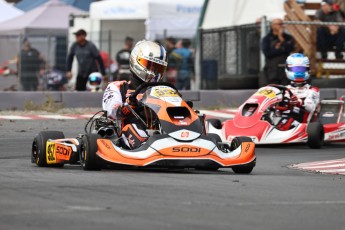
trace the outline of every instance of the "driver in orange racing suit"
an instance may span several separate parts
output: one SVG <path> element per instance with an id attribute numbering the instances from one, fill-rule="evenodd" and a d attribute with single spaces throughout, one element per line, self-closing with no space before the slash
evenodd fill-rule
<path id="1" fill-rule="evenodd" d="M 103 110 L 107 111 L 108 117 L 112 119 L 118 119 L 122 121 L 122 138 L 128 148 L 133 149 L 137 148 L 148 139 L 148 135 L 143 124 L 136 119 L 130 119 L 130 110 L 124 106 L 124 102 L 129 102 L 128 97 L 132 91 L 145 82 L 161 82 L 167 66 L 167 58 L 166 51 L 163 46 L 151 41 L 146 41 L 144 40 L 137 43 L 131 52 L 129 63 L 132 76 L 130 77 L 130 81 L 115 81 L 110 83 L 105 90 L 102 103 Z"/>
<path id="2" fill-rule="evenodd" d="M 277 126 L 278 129 L 283 131 L 288 130 L 297 126 L 301 123 L 305 123 L 309 121 L 312 117 L 319 103 L 319 90 L 317 87 L 313 87 L 309 84 L 307 82 L 310 76 L 309 69 L 310 63 L 308 58 L 302 54 L 298 53 L 294 53 L 287 58 L 286 63 L 286 68 L 285 70 L 287 78 L 291 81 L 291 85 L 286 86 L 288 87 L 294 95 L 285 102 L 282 102 L 278 108 L 282 113 L 282 117 Z"/>

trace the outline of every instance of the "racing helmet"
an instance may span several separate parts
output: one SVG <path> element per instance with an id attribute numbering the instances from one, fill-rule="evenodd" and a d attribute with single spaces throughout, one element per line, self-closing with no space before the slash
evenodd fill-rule
<path id="1" fill-rule="evenodd" d="M 87 87 L 88 90 L 93 92 L 101 90 L 102 82 L 102 77 L 101 73 L 97 72 L 94 72 L 90 74 L 88 78 Z"/>
<path id="2" fill-rule="evenodd" d="M 294 53 L 289 56 L 286 61 L 286 66 L 285 70 L 287 78 L 291 81 L 295 83 L 304 83 L 309 79 L 310 75 L 309 70 L 310 72 L 310 62 L 308 57 L 300 53 Z"/>
<path id="3" fill-rule="evenodd" d="M 151 41 L 143 40 L 136 44 L 131 52 L 130 59 L 130 69 L 133 74 L 137 77 L 140 82 L 157 82 L 161 81 L 166 70 L 167 66 L 167 54 L 165 48 L 157 43 Z"/>

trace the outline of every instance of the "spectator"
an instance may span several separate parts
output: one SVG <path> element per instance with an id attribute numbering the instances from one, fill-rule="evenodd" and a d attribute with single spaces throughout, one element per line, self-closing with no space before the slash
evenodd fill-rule
<path id="1" fill-rule="evenodd" d="M 180 56 L 172 52 L 174 51 L 176 47 L 175 48 L 176 43 L 176 39 L 172 37 L 168 37 L 165 42 L 165 46 L 169 62 L 168 63 L 167 69 L 166 72 L 166 81 L 170 83 L 175 84 L 178 71 L 178 68 Z"/>
<path id="2" fill-rule="evenodd" d="M 116 79 L 117 81 L 124 80 L 128 81 L 130 77 L 131 73 L 129 67 L 129 62 L 130 54 L 132 50 L 134 41 L 134 39 L 130 37 L 126 37 L 124 43 L 124 48 L 117 53 L 116 56 L 116 61 L 118 66 L 118 70 L 116 75 Z"/>
<path id="3" fill-rule="evenodd" d="M 78 63 L 78 72 L 75 89 L 78 91 L 86 91 L 86 85 L 88 80 L 88 76 L 93 72 L 101 72 L 101 73 L 105 79 L 106 75 L 103 61 L 98 50 L 94 44 L 90 41 L 86 40 L 87 34 L 85 30 L 81 29 L 74 33 L 76 37 L 76 42 L 73 43 L 69 51 L 67 58 L 67 73 L 66 75 L 68 79 L 72 78 L 71 70 L 74 56 L 76 56 Z"/>
<path id="4" fill-rule="evenodd" d="M 260 47 L 261 27 L 261 18 L 257 18 L 255 23 L 256 25 L 256 29 L 248 33 L 247 41 L 248 49 L 247 59 L 248 59 L 247 65 L 248 69 L 248 74 L 256 75 L 259 73 L 260 69 Z"/>
<path id="5" fill-rule="evenodd" d="M 285 75 L 284 68 L 279 66 L 280 64 L 284 64 L 286 59 L 294 47 L 294 41 L 292 37 L 288 34 L 284 32 L 283 21 L 278 18 L 271 21 L 271 29 L 269 33 L 263 38 L 262 45 L 262 50 L 265 56 L 266 64 L 265 62 L 264 73 L 268 83 L 273 84 L 271 83 L 278 84 L 284 84 L 286 80 L 285 79 Z"/>
<path id="6" fill-rule="evenodd" d="M 345 32 L 344 28 L 339 26 L 333 25 L 328 25 L 330 26 L 325 26 L 318 28 L 317 33 L 317 47 L 320 52 L 323 59 L 327 59 L 327 51 L 331 49 L 335 46 L 335 55 L 337 59 L 343 59 L 342 51 L 345 40 Z M 339 11 L 334 10 L 333 5 L 333 0 L 323 0 L 321 7 L 315 14 L 315 18 L 323 22 L 343 22 L 343 17 Z"/>
<path id="7" fill-rule="evenodd" d="M 37 49 L 33 48 L 28 40 L 24 38 L 22 49 L 20 53 L 17 58 L 17 67 L 19 80 L 24 91 L 36 91 L 38 87 L 39 83 L 39 75 L 44 72 L 44 64 L 45 62 L 41 53 Z"/>
<path id="8" fill-rule="evenodd" d="M 191 79 L 194 79 L 194 67 L 193 54 L 190 48 L 191 43 L 189 39 L 183 39 L 181 43 L 182 47 L 174 50 L 172 55 L 179 59 L 180 63 L 178 66 L 178 70 L 176 82 L 176 88 L 179 90 L 190 90 L 191 84 Z"/>

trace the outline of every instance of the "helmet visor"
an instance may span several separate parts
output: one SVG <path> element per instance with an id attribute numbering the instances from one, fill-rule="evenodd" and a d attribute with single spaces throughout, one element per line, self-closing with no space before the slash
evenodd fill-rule
<path id="1" fill-rule="evenodd" d="M 142 57 L 138 57 L 138 62 L 142 67 L 146 69 L 148 75 L 146 81 L 150 81 L 157 82 L 161 80 L 164 73 L 165 72 L 167 63 L 164 61 L 160 60 L 156 58 L 149 58 L 153 60 L 149 60 L 146 58 Z"/>
<path id="2" fill-rule="evenodd" d="M 289 68 L 288 66 L 288 71 L 290 71 L 296 73 L 303 73 L 309 71 L 309 67 L 303 66 L 290 66 Z"/>

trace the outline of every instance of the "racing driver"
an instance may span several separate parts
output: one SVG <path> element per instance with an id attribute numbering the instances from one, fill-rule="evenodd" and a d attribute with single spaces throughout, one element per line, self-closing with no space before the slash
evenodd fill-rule
<path id="1" fill-rule="evenodd" d="M 146 131 L 146 127 L 138 119 L 131 115 L 131 111 L 124 104 L 126 102 L 134 106 L 133 102 L 129 102 L 128 98 L 130 95 L 137 87 L 146 82 L 161 82 L 167 66 L 167 56 L 164 47 L 155 42 L 143 40 L 138 42 L 134 47 L 130 55 L 129 65 L 132 76 L 130 76 L 130 81 L 116 81 L 109 83 L 103 95 L 102 108 L 106 111 L 109 118 L 116 120 L 121 120 L 122 130 L 122 139 L 127 147 L 131 149 L 137 148 L 148 139 L 148 135 Z"/>
<path id="2" fill-rule="evenodd" d="M 291 82 L 291 84 L 287 86 L 293 94 L 290 99 L 286 102 L 282 102 L 278 108 L 282 113 L 282 117 L 277 126 L 278 129 L 283 131 L 288 130 L 299 125 L 299 123 L 304 123 L 308 121 L 314 113 L 318 106 L 319 102 L 319 90 L 317 87 L 313 87 L 309 84 L 307 82 L 310 76 L 310 63 L 308 58 L 302 54 L 298 53 L 294 53 L 289 56 L 286 61 L 286 69 L 285 67 L 286 76 Z"/>

